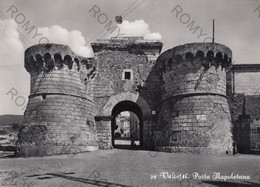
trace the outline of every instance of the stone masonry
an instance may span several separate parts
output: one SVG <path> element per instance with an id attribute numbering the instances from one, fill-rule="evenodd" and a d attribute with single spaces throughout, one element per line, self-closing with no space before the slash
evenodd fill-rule
<path id="1" fill-rule="evenodd" d="M 94 77 L 95 66 L 87 59 L 73 53 L 68 46 L 48 44 L 33 46 L 25 51 L 25 68 L 31 75 L 31 91 L 28 104 L 24 116 L 24 126 L 18 136 L 17 149 L 16 154 L 19 156 L 36 156 L 71 153 L 98 149 L 95 121 L 93 108 L 95 107 L 93 99 L 89 93 L 87 85 L 90 79 Z"/>
<path id="2" fill-rule="evenodd" d="M 226 95 L 226 70 L 231 64 L 232 53 L 230 49 L 221 44 L 211 43 L 195 43 L 178 46 L 165 52 L 160 55 L 163 43 L 156 41 L 148 41 L 140 37 L 124 37 L 99 40 L 91 44 L 95 55 L 94 58 L 84 58 L 71 51 L 69 47 L 56 44 L 43 44 L 30 47 L 25 51 L 25 68 L 31 75 L 31 91 L 28 104 L 24 116 L 23 127 L 18 137 L 16 156 L 37 156 L 74 153 L 102 149 L 113 149 L 113 138 L 116 116 L 123 111 L 132 111 L 138 116 L 140 123 L 140 141 L 142 149 L 175 152 L 210 153 L 214 154 L 231 152 L 233 143 L 231 131 L 230 113 Z"/>
<path id="3" fill-rule="evenodd" d="M 260 100 L 259 87 L 259 83 L 258 79 L 260 70 L 260 64 L 236 64 L 229 69 L 227 73 L 227 93 L 231 115 L 231 119 L 233 126 L 232 130 L 234 141 L 236 142 L 237 152 L 242 153 L 260 153 L 260 106 L 259 104 Z M 243 89 L 241 89 L 241 82 L 238 80 L 236 80 L 236 76 L 241 76 L 245 80 L 247 80 L 246 84 L 243 84 Z"/>
<path id="4" fill-rule="evenodd" d="M 194 43 L 176 47 L 167 51 L 160 55 L 158 61 L 161 65 L 164 86 L 164 90 L 160 108 L 159 120 L 158 136 L 156 140 L 156 146 L 158 150 L 163 150 L 171 152 L 191 152 L 222 153 L 226 151 L 232 152 L 232 140 L 230 114 L 226 94 L 226 69 L 231 63 L 231 50 L 221 44 L 203 43 Z"/>

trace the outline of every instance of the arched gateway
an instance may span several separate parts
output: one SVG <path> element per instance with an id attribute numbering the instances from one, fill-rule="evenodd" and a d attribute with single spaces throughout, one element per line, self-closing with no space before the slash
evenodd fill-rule
<path id="1" fill-rule="evenodd" d="M 144 120 L 149 119 L 151 116 L 151 110 L 149 106 L 143 98 L 138 94 L 133 93 L 129 92 L 123 92 L 125 93 L 121 93 L 111 96 L 110 98 L 106 104 L 103 109 L 103 115 L 106 116 L 111 116 L 111 125 L 112 137 L 112 144 L 114 144 L 114 140 L 113 135 L 114 135 L 113 130 L 114 125 L 115 127 L 115 119 L 119 113 L 123 112 L 124 111 L 129 111 L 134 113 L 138 117 L 140 124 L 140 146 L 143 146 L 143 126 Z"/>
<path id="2" fill-rule="evenodd" d="M 130 141 L 133 141 L 134 143 L 134 140 L 132 140 L 134 135 L 136 135 L 140 138 L 135 139 L 137 140 L 141 143 L 138 146 L 142 147 L 143 145 L 143 113 L 139 106 L 135 103 L 134 102 L 125 100 L 120 102 L 113 108 L 112 113 L 111 127 L 112 137 L 112 143 L 113 147 L 119 147 L 120 149 L 120 146 L 118 145 L 115 144 L 116 136 L 114 135 L 118 135 L 114 132 L 117 130 L 119 130 L 119 129 L 118 125 L 120 124 L 124 126 L 124 125 L 129 126 L 124 130 L 128 130 L 128 134 L 124 134 L 125 136 L 119 138 L 125 140 L 129 139 L 130 140 L 128 144 L 129 145 Z M 121 124 L 119 121 L 119 124 L 117 124 L 118 122 L 116 121 L 117 117 L 121 112 L 125 112 L 126 111 L 131 112 L 129 118 L 128 123 L 126 124 Z M 134 124 L 134 121 L 130 120 L 130 117 L 134 114 L 136 115 L 138 119 L 138 123 Z M 135 146 L 131 145 L 133 146 L 125 146 L 127 148 L 134 148 Z M 121 126 L 121 131 L 123 131 L 122 127 Z M 122 122 L 126 122 L 128 121 L 124 121 Z M 123 146 L 121 146 L 121 147 L 125 147 Z"/>
<path id="3" fill-rule="evenodd" d="M 146 101 L 138 94 L 133 93 L 129 92 L 123 92 L 125 93 L 121 93 L 111 96 L 106 103 L 103 108 L 103 113 L 101 116 L 97 116 L 95 117 L 97 126 L 99 130 L 103 132 L 102 133 L 98 133 L 98 137 L 107 137 L 107 141 L 101 140 L 99 145 L 103 148 L 109 148 L 113 146 L 114 146 L 114 133 L 115 129 L 114 128 L 116 125 L 116 118 L 121 112 L 126 111 L 132 112 L 138 117 L 139 121 L 140 131 L 139 129 L 140 143 L 140 147 L 144 147 L 144 124 L 147 124 L 152 116 L 152 113 L 150 108 Z"/>
<path id="4" fill-rule="evenodd" d="M 142 112 L 144 118 L 151 116 L 151 110 L 149 106 L 145 100 L 138 94 L 129 92 L 123 92 L 125 93 L 121 93 L 111 96 L 106 104 L 103 108 L 103 115 L 106 116 L 110 116 L 112 113 L 112 111 L 117 104 L 124 101 L 130 101 L 134 103 L 139 107 Z"/>

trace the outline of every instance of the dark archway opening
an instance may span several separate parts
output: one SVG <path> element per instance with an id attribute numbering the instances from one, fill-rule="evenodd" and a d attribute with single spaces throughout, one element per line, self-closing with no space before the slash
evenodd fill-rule
<path id="1" fill-rule="evenodd" d="M 131 101 L 122 101 L 115 106 L 112 111 L 112 119 L 111 123 L 112 127 L 111 126 L 112 134 L 112 144 L 114 148 L 133 149 L 138 149 L 142 148 L 143 144 L 143 113 L 139 106 L 135 103 Z M 128 111 L 129 117 L 127 114 Z"/>

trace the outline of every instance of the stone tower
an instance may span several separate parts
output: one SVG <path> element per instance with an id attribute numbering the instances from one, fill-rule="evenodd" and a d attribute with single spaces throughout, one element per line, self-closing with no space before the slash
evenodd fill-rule
<path id="1" fill-rule="evenodd" d="M 42 44 L 33 46 L 27 49 L 25 53 L 25 67 L 31 76 L 31 87 L 28 104 L 24 116 L 23 128 L 18 136 L 16 155 L 21 156 L 38 156 L 81 152 L 98 149 L 95 123 L 94 118 L 94 105 L 91 93 L 91 88 L 87 85 L 95 75 L 95 66 L 91 59 L 87 59 L 72 52 L 70 48 L 66 46 L 54 44 Z"/>
<path id="2" fill-rule="evenodd" d="M 210 153 L 224 153 L 227 151 L 232 151 L 232 141 L 230 115 L 226 94 L 226 70 L 231 64 L 231 59 L 232 53 L 230 49 L 223 45 L 214 43 L 192 43 L 175 47 L 161 54 L 157 61 L 161 71 L 164 87 L 162 99 L 159 110 L 158 125 L 156 135 L 155 146 L 157 150 L 171 152 L 187 152 Z"/>

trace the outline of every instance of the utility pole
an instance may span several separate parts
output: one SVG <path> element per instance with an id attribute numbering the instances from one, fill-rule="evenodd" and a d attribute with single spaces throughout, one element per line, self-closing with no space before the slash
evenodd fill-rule
<path id="1" fill-rule="evenodd" d="M 214 37 L 215 31 L 214 18 L 213 21 L 213 28 L 212 39 L 212 43 L 214 43 L 215 38 Z"/>

